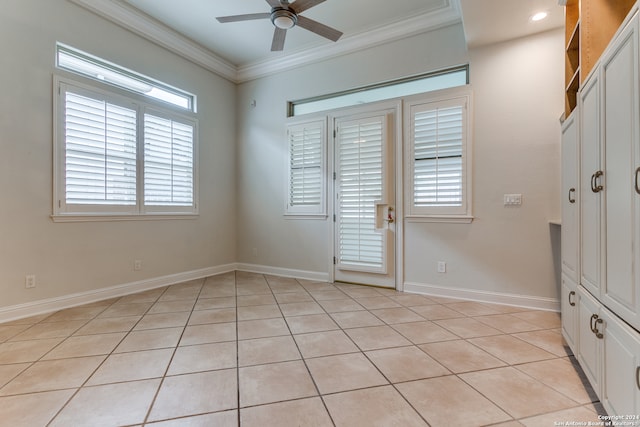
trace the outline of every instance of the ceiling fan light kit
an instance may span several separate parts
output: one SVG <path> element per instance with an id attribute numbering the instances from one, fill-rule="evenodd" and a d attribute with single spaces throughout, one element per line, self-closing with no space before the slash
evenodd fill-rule
<path id="1" fill-rule="evenodd" d="M 215 18 L 221 23 L 226 23 L 269 18 L 275 27 L 271 50 L 274 51 L 279 51 L 283 50 L 286 33 L 288 29 L 298 26 L 328 39 L 335 42 L 342 36 L 342 32 L 334 29 L 316 21 L 299 15 L 300 13 L 325 1 L 326 0 L 297 0 L 290 4 L 288 0 L 266 0 L 271 7 L 271 11 L 267 13 L 258 13 L 219 17 Z"/>
<path id="2" fill-rule="evenodd" d="M 292 12 L 286 9 L 277 9 L 271 12 L 271 23 L 278 28 L 287 30 L 293 27 L 297 24 L 297 16 Z"/>

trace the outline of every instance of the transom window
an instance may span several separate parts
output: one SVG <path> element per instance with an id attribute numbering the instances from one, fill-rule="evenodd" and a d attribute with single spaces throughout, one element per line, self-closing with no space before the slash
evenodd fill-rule
<path id="1" fill-rule="evenodd" d="M 78 74 L 88 78 L 127 90 L 155 100 L 164 102 L 176 107 L 195 112 L 196 110 L 195 96 L 187 92 L 150 78 L 89 54 L 62 44 L 58 43 L 56 47 L 57 68 Z"/>

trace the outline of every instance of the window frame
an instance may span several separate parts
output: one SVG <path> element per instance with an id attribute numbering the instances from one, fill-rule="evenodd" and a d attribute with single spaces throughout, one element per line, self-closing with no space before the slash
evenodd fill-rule
<path id="1" fill-rule="evenodd" d="M 469 223 L 473 221 L 472 160 L 473 145 L 472 136 L 472 91 L 469 85 L 465 87 L 446 89 L 408 97 L 403 100 L 404 119 L 405 185 L 405 218 L 410 222 L 430 222 Z M 462 201 L 461 206 L 417 206 L 414 202 L 415 187 L 414 180 L 415 162 L 415 144 L 413 132 L 414 114 L 415 109 L 427 106 L 435 108 L 439 106 L 451 106 L 452 104 L 463 106 L 462 155 Z"/>
<path id="2" fill-rule="evenodd" d="M 184 110 L 176 111 L 180 107 L 171 108 L 165 103 L 150 102 L 149 99 L 124 90 L 81 77 L 75 76 L 71 78 L 54 73 L 53 79 L 53 211 L 51 218 L 55 222 L 109 221 L 163 219 L 185 219 L 194 218 L 199 215 L 199 175 L 198 171 L 199 143 L 198 121 L 195 114 L 185 114 Z M 105 99 L 118 105 L 125 105 L 129 108 L 134 108 L 136 112 L 136 201 L 134 205 L 86 204 L 66 203 L 66 146 L 65 123 L 65 93 L 70 88 L 74 92 Z M 193 126 L 193 202 L 191 206 L 145 205 L 144 200 L 144 116 L 148 113 L 188 124 Z"/>
<path id="3" fill-rule="evenodd" d="M 286 163 L 285 168 L 286 172 L 285 187 L 285 213 L 284 211 L 285 218 L 292 219 L 323 219 L 327 217 L 327 145 L 328 143 L 327 118 L 324 114 L 311 117 L 298 118 L 300 117 L 288 119 L 286 125 Z M 290 156 L 291 142 L 289 135 L 292 129 L 303 127 L 309 125 L 316 127 L 321 131 L 320 142 L 320 162 L 320 203 L 309 206 L 298 206 L 290 204 L 291 184 L 292 173 Z"/>

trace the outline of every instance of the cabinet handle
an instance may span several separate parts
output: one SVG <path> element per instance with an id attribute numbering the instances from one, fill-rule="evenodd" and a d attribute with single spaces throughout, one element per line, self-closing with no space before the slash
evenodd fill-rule
<path id="1" fill-rule="evenodd" d="M 570 306 L 574 306 L 576 305 L 575 301 L 573 301 L 571 300 L 572 296 L 575 296 L 576 292 L 574 291 L 570 291 L 568 297 L 568 299 Z"/>
<path id="2" fill-rule="evenodd" d="M 575 197 L 575 195 L 572 199 L 572 193 L 575 193 L 575 188 L 570 188 L 568 194 L 568 202 L 572 204 L 576 202 Z M 637 179 L 636 182 L 636 189 L 638 188 L 637 185 Z M 640 168 L 637 169 L 640 171 Z M 640 194 L 640 191 L 637 192 Z"/>
<path id="3" fill-rule="evenodd" d="M 599 339 L 603 339 L 603 334 L 598 330 L 597 325 L 603 323 L 603 320 L 600 318 L 596 318 L 594 332 L 597 338 Z"/>
<path id="4" fill-rule="evenodd" d="M 639 365 L 636 369 L 636 376 L 635 374 L 636 380 L 636 384 L 639 390 L 640 388 L 640 367 Z"/>
<path id="5" fill-rule="evenodd" d="M 636 193 L 640 194 L 639 182 L 640 168 L 639 166 L 635 171 L 635 180 L 634 185 Z"/>
<path id="6" fill-rule="evenodd" d="M 598 316 L 597 314 L 593 314 L 590 319 L 590 329 L 592 333 L 595 333 L 595 329 L 593 325 L 594 321 L 594 320 L 598 318 Z"/>
<path id="7" fill-rule="evenodd" d="M 597 171 L 592 175 L 591 180 L 591 188 L 592 192 L 597 193 L 603 190 L 603 186 L 602 185 L 598 185 L 597 181 L 599 177 L 601 177 L 604 173 L 601 171 Z"/>

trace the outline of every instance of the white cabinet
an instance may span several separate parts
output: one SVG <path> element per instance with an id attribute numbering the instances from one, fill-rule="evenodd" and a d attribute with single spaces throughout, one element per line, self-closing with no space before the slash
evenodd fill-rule
<path id="1" fill-rule="evenodd" d="M 606 306 L 629 323 L 640 329 L 640 202 L 640 162 L 640 97 L 638 81 L 638 18 L 636 14 L 624 27 L 604 54 L 599 65 L 582 88 L 580 96 L 580 203 L 580 283 Z M 571 208 L 567 207 L 567 213 L 562 215 L 570 216 Z"/>
<path id="2" fill-rule="evenodd" d="M 600 95 L 601 91 L 599 73 L 595 71 L 585 84 L 580 94 L 579 110 L 580 114 L 580 153 L 580 211 L 581 215 L 580 224 L 580 266 L 581 270 L 580 283 L 594 295 L 599 295 L 601 279 L 601 205 L 602 173 L 601 162 L 601 102 Z"/>
<path id="3" fill-rule="evenodd" d="M 627 415 L 640 414 L 640 334 L 621 320 L 614 314 L 595 299 L 583 288 L 579 287 L 577 293 L 578 319 L 578 328 L 579 332 L 577 356 L 584 372 L 608 413 L 612 415 Z"/>
<path id="4" fill-rule="evenodd" d="M 580 275 L 579 260 L 579 237 L 579 205 L 579 145 L 579 119 L 578 112 L 574 111 L 564 122 L 562 126 L 561 152 L 562 160 L 562 193 L 561 250 L 562 272 L 576 284 L 579 280 Z"/>
<path id="5" fill-rule="evenodd" d="M 577 292 L 578 322 L 578 339 L 576 356 L 585 374 L 592 386 L 595 392 L 600 396 L 602 371 L 602 346 L 600 341 L 603 337 L 602 332 L 602 325 L 603 321 L 600 317 L 601 304 L 592 297 L 584 288 L 579 287 Z"/>
<path id="6" fill-rule="evenodd" d="M 640 197 L 636 192 L 637 181 L 634 173 L 640 165 L 640 120 L 638 82 L 638 20 L 637 15 L 617 37 L 614 45 L 604 55 L 600 66 L 603 98 L 602 120 L 603 126 L 603 138 L 601 150 L 603 154 L 604 166 L 602 170 L 603 225 L 602 242 L 603 273 L 600 291 L 600 299 L 608 308 L 633 325 L 640 329 L 640 260 L 638 250 L 640 226 L 640 210 L 638 204 Z"/>
<path id="7" fill-rule="evenodd" d="M 562 286 L 561 293 L 562 333 L 608 413 L 612 415 L 640 415 L 640 303 L 640 49 L 638 8 L 636 4 L 589 77 L 580 88 L 577 111 L 564 122 L 562 130 L 563 185 L 562 222 Z M 574 150 L 579 152 L 577 165 L 572 162 Z M 572 178 L 579 175 L 577 187 L 572 187 Z M 576 188 L 576 199 L 571 198 L 572 188 Z"/>
<path id="8" fill-rule="evenodd" d="M 604 308 L 600 315 L 602 319 L 603 349 L 603 375 L 601 395 L 601 401 L 609 414 L 625 415 L 640 414 L 640 335 L 614 315 Z"/>
<path id="9" fill-rule="evenodd" d="M 562 314 L 561 318 L 562 326 L 562 333 L 568 345 L 574 353 L 577 353 L 576 345 L 577 341 L 578 326 L 577 285 L 570 277 L 565 274 L 562 274 L 561 293 L 561 310 Z"/>

